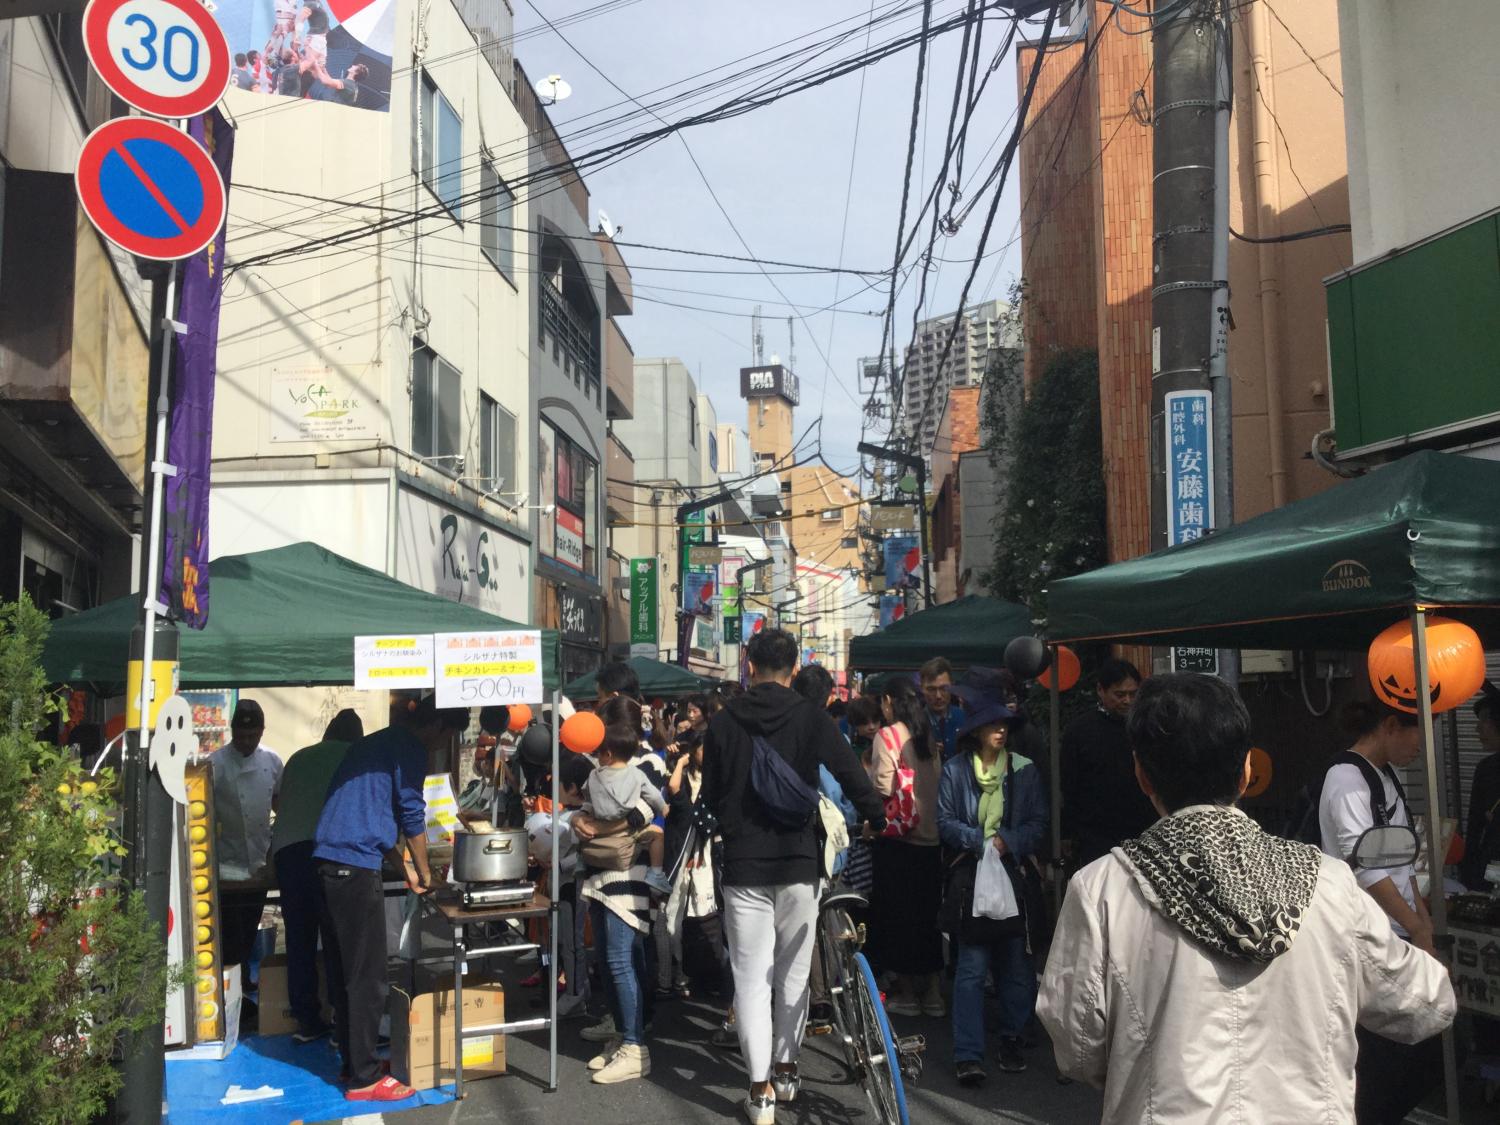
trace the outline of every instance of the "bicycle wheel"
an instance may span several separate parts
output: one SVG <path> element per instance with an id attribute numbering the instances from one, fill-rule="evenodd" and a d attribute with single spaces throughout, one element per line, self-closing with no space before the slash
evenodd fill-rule
<path id="1" fill-rule="evenodd" d="M 833 1008 L 833 1031 L 843 1052 L 847 1067 L 856 1081 L 862 1082 L 864 1066 L 858 1049 L 856 1008 L 851 986 L 854 925 L 847 911 L 834 907 L 821 911 L 816 954 L 820 958 L 829 1001 Z"/>
<path id="2" fill-rule="evenodd" d="M 885 1125 L 909 1125 L 909 1120 L 899 1055 L 873 972 L 863 954 L 857 952 L 852 959 L 856 969 L 848 984 L 856 1014 L 852 1030 L 857 1039 L 857 1049 L 864 1062 L 862 1084 L 878 1121 Z"/>

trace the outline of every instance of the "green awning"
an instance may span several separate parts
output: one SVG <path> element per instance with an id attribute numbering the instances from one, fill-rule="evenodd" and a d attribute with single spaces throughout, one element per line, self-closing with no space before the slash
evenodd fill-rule
<path id="1" fill-rule="evenodd" d="M 878 633 L 855 638 L 850 642 L 849 667 L 862 671 L 914 670 L 933 657 L 944 656 L 956 667 L 1000 667 L 1005 646 L 1016 637 L 1034 635 L 1035 631 L 1030 611 L 1024 606 L 990 597 L 971 595 L 907 616 Z"/>
<path id="2" fill-rule="evenodd" d="M 1047 637 L 1060 642 L 1110 641 L 1242 648 L 1364 650 L 1377 633 L 1419 605 L 1443 610 L 1475 627 L 1490 648 L 1500 645 L 1500 463 L 1426 450 L 1191 544 L 1168 549 L 1056 582 L 1048 590 Z"/>
<path id="3" fill-rule="evenodd" d="M 415 588 L 307 542 L 276 549 L 217 559 L 211 563 L 211 612 L 205 630 L 179 629 L 182 688 L 344 685 L 353 683 L 353 637 L 360 635 L 478 631 L 525 626 Z M 141 618 L 138 600 L 131 595 L 54 623 L 42 657 L 48 678 L 56 683 L 90 683 L 102 691 L 123 690 L 131 630 Z M 544 678 L 549 690 L 558 684 L 556 631 L 543 630 Z"/>
<path id="4" fill-rule="evenodd" d="M 640 682 L 641 694 L 645 699 L 679 697 L 703 692 L 713 685 L 713 681 L 698 676 L 679 666 L 644 657 L 632 657 L 627 663 L 635 672 Z M 594 699 L 596 691 L 597 672 L 590 672 L 564 686 L 563 693 L 574 701 Z"/>

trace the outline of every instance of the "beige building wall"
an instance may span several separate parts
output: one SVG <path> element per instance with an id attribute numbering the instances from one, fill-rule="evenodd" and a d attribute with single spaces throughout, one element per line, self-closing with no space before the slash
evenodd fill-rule
<path id="1" fill-rule="evenodd" d="M 1231 228 L 1250 237 L 1272 237 L 1350 221 L 1348 171 L 1345 150 L 1338 5 L 1332 0 L 1275 5 L 1275 16 L 1263 0 L 1235 11 L 1234 99 L 1230 141 Z M 1338 480 L 1305 457 L 1315 434 L 1330 426 L 1323 278 L 1352 263 L 1349 234 L 1341 234 L 1263 246 L 1230 239 L 1231 328 L 1228 363 L 1233 382 L 1235 502 L 1236 522 L 1327 488 Z"/>

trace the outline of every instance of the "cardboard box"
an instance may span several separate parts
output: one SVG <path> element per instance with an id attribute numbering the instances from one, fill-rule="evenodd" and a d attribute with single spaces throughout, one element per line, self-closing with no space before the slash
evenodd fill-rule
<path id="1" fill-rule="evenodd" d="M 451 987 L 438 987 L 438 979 L 418 977 L 421 990 L 414 995 L 393 985 L 388 996 L 391 1031 L 391 1074 L 416 1089 L 429 1089 L 454 1081 L 454 1027 L 453 994 Z M 505 1073 L 505 1036 L 490 1032 L 472 1035 L 466 1031 L 463 1052 L 465 1082 Z M 504 1023 L 504 992 L 500 984 L 476 981 L 463 986 L 463 1021 L 466 1028 Z"/>
<path id="2" fill-rule="evenodd" d="M 258 1009 L 258 1033 L 263 1036 L 290 1034 L 297 1029 L 297 1021 L 290 1007 L 287 974 L 287 961 L 284 953 L 265 958 L 260 964 L 257 999 Z M 319 1003 L 325 1023 L 332 1023 L 333 1010 L 328 999 L 328 986 L 320 952 L 318 964 Z"/>

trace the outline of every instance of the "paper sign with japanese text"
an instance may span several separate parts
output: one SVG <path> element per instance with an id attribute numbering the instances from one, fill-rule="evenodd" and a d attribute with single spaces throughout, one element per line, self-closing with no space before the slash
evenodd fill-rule
<path id="1" fill-rule="evenodd" d="M 1212 406 L 1212 394 L 1206 390 L 1171 391 L 1166 395 L 1165 410 L 1167 533 L 1169 547 L 1196 541 L 1214 529 Z"/>
<path id="2" fill-rule="evenodd" d="M 433 682 L 433 635 L 392 635 L 388 636 L 356 636 L 354 640 L 355 689 L 360 690 L 403 690 L 432 688 Z"/>
<path id="3" fill-rule="evenodd" d="M 465 708 L 516 703 L 541 704 L 544 700 L 541 633 L 537 631 L 499 629 L 476 633 L 448 633 L 435 635 L 436 701 L 439 708 Z"/>
<path id="4" fill-rule="evenodd" d="M 457 802 L 452 787 L 450 774 L 433 774 L 427 776 L 424 783 L 424 796 L 426 808 L 426 837 L 429 845 L 453 844 L 454 836 L 460 825 Z"/>

